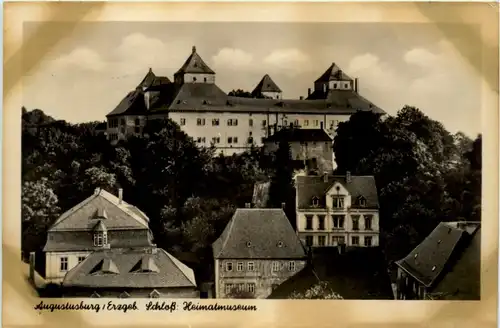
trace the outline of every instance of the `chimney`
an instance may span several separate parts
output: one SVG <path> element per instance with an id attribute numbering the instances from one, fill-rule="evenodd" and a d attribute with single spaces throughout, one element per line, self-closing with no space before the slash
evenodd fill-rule
<path id="1" fill-rule="evenodd" d="M 308 96 L 312 95 L 311 94 L 311 88 L 308 88 Z"/>
<path id="2" fill-rule="evenodd" d="M 94 192 L 94 195 L 96 195 L 100 193 L 100 188 L 96 188 Z"/>
<path id="3" fill-rule="evenodd" d="M 196 48 L 194 45 L 192 48 L 192 52 L 193 54 L 196 53 Z"/>
<path id="4" fill-rule="evenodd" d="M 285 209 L 286 205 L 286 203 L 284 202 L 281 203 L 281 208 L 284 209 Z"/>
<path id="5" fill-rule="evenodd" d="M 251 203 L 245 203 L 245 208 L 251 208 Z"/>
<path id="6" fill-rule="evenodd" d="M 149 71 L 151 74 L 152 72 L 152 68 L 150 66 Z"/>
<path id="7" fill-rule="evenodd" d="M 346 174 L 346 183 L 350 183 L 351 181 L 351 175 L 350 171 L 347 171 Z"/>
<path id="8" fill-rule="evenodd" d="M 355 78 L 354 83 L 354 90 L 357 94 L 358 90 L 358 82 L 359 84 L 358 78 Z"/>
<path id="9" fill-rule="evenodd" d="M 304 100 L 302 99 L 305 97 L 301 96 L 299 98 L 300 100 Z"/>
<path id="10" fill-rule="evenodd" d="M 329 173 L 325 172 L 323 174 L 323 180 L 325 183 L 328 182 L 328 174 Z"/>
<path id="11" fill-rule="evenodd" d="M 119 204 L 122 204 L 123 198 L 123 189 L 121 188 L 119 188 L 118 192 Z"/>

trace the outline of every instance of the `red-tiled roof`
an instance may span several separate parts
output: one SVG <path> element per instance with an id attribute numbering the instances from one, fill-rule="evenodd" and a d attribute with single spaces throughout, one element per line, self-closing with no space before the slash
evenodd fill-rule
<path id="1" fill-rule="evenodd" d="M 110 288 L 122 287 L 135 288 L 157 288 L 180 287 L 196 287 L 196 283 L 193 270 L 186 266 L 164 250 L 159 248 L 149 248 L 145 249 L 113 249 L 95 252 L 90 255 L 82 262 L 67 273 L 63 281 L 63 287 L 92 287 L 97 288 L 101 287 Z"/>
<path id="2" fill-rule="evenodd" d="M 282 209 L 249 209 L 246 208 L 237 210 L 219 238 L 213 244 L 213 253 L 215 258 L 219 258 L 236 259 L 240 258 L 253 259 L 280 259 L 305 258 L 306 254 L 302 245 L 288 219 Z"/>
<path id="3" fill-rule="evenodd" d="M 191 73 L 212 74 L 216 73 L 211 69 L 209 67 L 202 59 L 196 51 L 196 47 L 193 46 L 192 53 L 187 59 L 180 69 L 174 74 L 176 75 L 186 73 Z"/>

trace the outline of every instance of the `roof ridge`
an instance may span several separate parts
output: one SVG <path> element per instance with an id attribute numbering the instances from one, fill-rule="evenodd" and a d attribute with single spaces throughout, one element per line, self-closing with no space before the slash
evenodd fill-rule
<path id="1" fill-rule="evenodd" d="M 148 222 L 146 222 L 135 213 L 134 213 L 125 206 L 131 206 L 135 207 L 134 206 L 126 202 L 122 199 L 122 204 L 119 204 L 119 198 L 107 191 L 103 189 L 101 189 L 97 195 L 100 195 L 109 202 L 121 210 L 125 213 L 134 218 L 135 220 L 149 228 L 149 226 Z M 105 192 L 105 195 L 100 193 Z"/>
<path id="2" fill-rule="evenodd" d="M 48 231 L 50 231 L 65 220 L 72 214 L 77 211 L 82 207 L 95 198 L 99 195 L 94 193 L 95 194 L 93 194 L 74 206 L 69 209 L 59 216 L 59 217 L 52 225 L 49 229 Z"/>
<path id="3" fill-rule="evenodd" d="M 192 271 L 192 269 L 187 266 L 165 250 L 161 248 L 159 249 L 164 252 L 167 256 L 177 268 L 188 280 L 196 286 L 196 280 L 194 276 L 192 277 L 188 277 L 185 272 L 179 265 L 181 265 L 188 269 Z"/>
<path id="4" fill-rule="evenodd" d="M 229 238 L 234 225 L 236 214 L 240 208 L 237 208 L 232 217 L 230 223 L 229 228 L 227 225 L 220 237 L 224 236 L 224 234 L 228 228 L 226 237 L 225 235 L 225 240 L 223 240 L 223 242 L 221 246 L 221 248 L 216 256 L 216 259 L 222 253 L 224 249 L 227 244 Z"/>

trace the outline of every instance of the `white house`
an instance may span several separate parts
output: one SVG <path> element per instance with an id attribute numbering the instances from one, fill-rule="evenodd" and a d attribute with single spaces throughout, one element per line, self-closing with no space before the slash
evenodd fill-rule
<path id="1" fill-rule="evenodd" d="M 379 245 L 379 211 L 377 191 L 374 176 L 351 176 L 349 172 L 344 176 L 333 176 L 326 174 L 319 176 L 296 176 L 296 229 L 300 239 L 306 246 L 315 247 L 336 246 L 342 244 L 349 246 L 370 247 Z"/>
<path id="2" fill-rule="evenodd" d="M 94 194 L 61 215 L 48 231 L 48 237 L 44 249 L 46 260 L 46 267 L 45 278 L 48 283 L 61 283 L 68 272 L 95 251 L 117 248 L 150 247 L 155 246 L 152 242 L 152 234 L 148 226 L 149 220 L 146 215 L 137 208 L 123 201 L 121 188 L 118 197 L 104 190 L 96 189 Z"/>

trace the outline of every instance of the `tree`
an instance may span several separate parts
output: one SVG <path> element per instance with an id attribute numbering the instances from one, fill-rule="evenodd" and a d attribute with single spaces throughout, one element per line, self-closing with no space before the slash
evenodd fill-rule
<path id="1" fill-rule="evenodd" d="M 247 91 L 240 89 L 234 90 L 234 89 L 228 93 L 229 96 L 240 97 L 247 98 L 251 98 L 253 97 L 251 93 Z"/>
<path id="2" fill-rule="evenodd" d="M 321 281 L 309 288 L 304 292 L 299 292 L 295 291 L 287 298 L 292 299 L 326 299 L 330 300 L 335 299 L 340 300 L 344 298 L 334 291 L 333 291 L 328 282 Z"/>
<path id="3" fill-rule="evenodd" d="M 287 139 L 283 138 L 279 141 L 279 145 L 274 157 L 273 166 L 273 174 L 271 181 L 269 195 L 269 207 L 281 207 L 282 203 L 289 202 L 294 193 L 292 160 L 290 146 Z"/>
<path id="4" fill-rule="evenodd" d="M 55 220 L 59 214 L 60 210 L 58 206 L 58 197 L 48 185 L 48 181 L 45 177 L 37 181 L 27 181 L 22 184 L 22 197 L 21 201 L 22 209 L 21 213 L 22 217 L 22 250 L 25 252 L 40 250 L 43 246 L 46 240 L 46 234 L 49 227 Z"/>
<path id="5" fill-rule="evenodd" d="M 479 189 L 472 186 L 471 181 L 479 181 L 470 177 L 467 150 L 469 142 L 463 134 L 451 135 L 439 122 L 432 120 L 415 107 L 405 106 L 393 117 L 389 117 L 383 120 L 379 115 L 367 112 L 357 112 L 350 117 L 349 121 L 339 124 L 334 142 L 335 157 L 338 165 L 337 173 L 343 174 L 348 170 L 354 175 L 374 175 L 378 191 L 380 210 L 381 243 L 384 247 L 386 255 L 391 262 L 406 254 L 431 232 L 441 220 L 457 220 L 460 216 L 470 220 L 475 217 L 473 213 L 479 213 L 478 201 L 473 199 L 480 196 Z"/>

